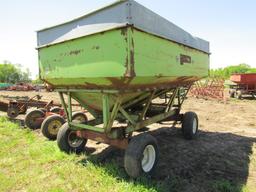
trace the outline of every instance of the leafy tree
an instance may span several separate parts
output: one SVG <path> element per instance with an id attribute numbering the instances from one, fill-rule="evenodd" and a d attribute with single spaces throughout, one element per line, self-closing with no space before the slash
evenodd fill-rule
<path id="1" fill-rule="evenodd" d="M 240 64 L 238 65 L 225 67 L 225 68 L 214 69 L 210 70 L 210 76 L 215 77 L 221 77 L 227 79 L 233 74 L 239 73 L 243 74 L 244 73 L 254 73 L 256 72 L 256 68 L 252 68 L 250 65 L 244 64 Z"/>
<path id="2" fill-rule="evenodd" d="M 4 64 L 0 64 L 0 82 L 9 83 L 26 82 L 30 82 L 30 73 L 29 69 L 27 69 L 24 71 L 22 70 L 22 66 L 20 65 L 16 65 L 9 63 L 11 62 L 5 61 L 4 60 Z"/>

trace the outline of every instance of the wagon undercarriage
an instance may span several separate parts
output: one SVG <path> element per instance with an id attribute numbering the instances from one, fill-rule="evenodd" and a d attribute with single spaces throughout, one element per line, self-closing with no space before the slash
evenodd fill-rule
<path id="1" fill-rule="evenodd" d="M 180 113 L 181 106 L 185 99 L 190 86 L 185 88 L 176 88 L 164 90 L 156 90 L 154 91 L 142 92 L 140 96 L 131 101 L 124 103 L 122 94 L 112 93 L 105 92 L 102 96 L 102 102 L 103 110 L 101 114 L 90 108 L 86 108 L 86 110 L 90 111 L 94 118 L 85 124 L 81 124 L 71 121 L 72 109 L 72 91 L 63 92 L 59 92 L 62 104 L 68 116 L 68 122 L 70 129 L 78 131 L 77 135 L 84 138 L 94 140 L 121 148 L 125 149 L 127 147 L 128 141 L 134 131 L 138 131 L 145 127 L 154 123 L 165 121 L 180 121 L 182 117 Z M 113 107 L 110 109 L 109 101 L 110 97 L 114 97 L 116 101 Z M 65 101 L 63 94 L 68 94 L 68 102 Z M 115 122 L 121 123 L 118 127 Z"/>

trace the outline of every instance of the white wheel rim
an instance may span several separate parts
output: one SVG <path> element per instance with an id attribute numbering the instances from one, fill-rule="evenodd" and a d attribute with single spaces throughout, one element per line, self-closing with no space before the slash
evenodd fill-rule
<path id="1" fill-rule="evenodd" d="M 194 118 L 193 123 L 193 134 L 196 134 L 197 130 L 197 120 L 198 119 Z"/>
<path id="2" fill-rule="evenodd" d="M 142 167 L 143 171 L 147 173 L 147 172 L 151 171 L 151 170 L 153 167 L 155 163 L 156 158 L 156 154 L 155 149 L 153 145 L 148 145 L 144 150 L 143 154 L 143 158 L 141 162 Z"/>

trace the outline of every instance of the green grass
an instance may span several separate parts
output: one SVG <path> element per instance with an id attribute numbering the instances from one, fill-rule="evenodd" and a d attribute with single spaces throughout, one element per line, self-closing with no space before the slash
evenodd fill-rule
<path id="1" fill-rule="evenodd" d="M 178 192 L 182 191 L 190 185 L 189 181 L 179 177 L 166 178 L 162 181 L 154 180 L 146 177 L 142 177 L 136 180 L 130 179 L 126 174 L 123 168 L 119 167 L 113 162 L 102 165 L 92 158 L 89 158 L 84 155 L 68 155 L 60 151 L 55 142 L 48 141 L 37 133 L 27 129 L 22 129 L 20 126 L 0 117 L 0 191 L 20 191 L 43 192 L 47 191 L 52 192 L 86 191 L 91 192 L 130 192 Z M 249 190 L 248 186 L 237 186 L 225 180 L 217 181 L 206 181 L 213 184 L 210 187 L 210 191 L 217 192 L 244 192 L 255 191 L 254 184 L 252 190 Z M 253 171 L 256 168 L 255 153 L 251 158 L 251 167 Z M 254 145 L 253 150 L 256 151 L 256 145 Z"/>
<path id="2" fill-rule="evenodd" d="M 146 191 L 176 191 L 178 183 L 175 179 L 170 182 L 166 180 L 163 182 L 157 182 L 145 177 L 143 177 L 135 181 L 128 178 L 125 173 L 124 170 L 112 163 L 102 165 L 88 161 L 85 161 L 85 156 L 68 155 L 59 151 L 56 142 L 50 142 L 37 134 L 27 129 L 22 129 L 16 124 L 10 122 L 5 119 L 0 117 L 0 187 L 0 191 L 49 191 L 53 192 L 72 191 L 88 191 L 92 192 L 111 191 L 137 191 L 141 192 Z"/>
<path id="3" fill-rule="evenodd" d="M 216 181 L 214 182 L 212 187 L 214 192 L 249 192 L 248 188 L 245 186 L 237 186 L 230 183 L 229 181 L 225 180 L 219 180 L 221 181 Z"/>

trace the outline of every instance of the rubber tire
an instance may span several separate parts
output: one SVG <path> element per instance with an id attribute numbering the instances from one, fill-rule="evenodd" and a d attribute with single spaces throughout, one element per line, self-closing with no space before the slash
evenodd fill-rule
<path id="1" fill-rule="evenodd" d="M 47 112 L 47 109 L 43 108 L 38 108 L 38 110 L 40 110 L 45 113 Z"/>
<path id="2" fill-rule="evenodd" d="M 82 112 L 76 112 L 72 114 L 72 120 L 74 120 L 79 116 L 83 117 L 84 119 L 84 121 L 83 122 L 79 122 L 82 124 L 87 122 L 88 120 L 87 116 Z"/>
<path id="3" fill-rule="evenodd" d="M 140 175 L 145 174 L 151 175 L 156 167 L 158 160 L 159 153 L 158 146 L 156 139 L 148 133 L 144 133 L 139 135 L 132 138 L 125 152 L 124 161 L 124 166 L 127 173 L 130 177 L 135 178 L 139 177 Z M 152 168 L 149 172 L 145 173 L 143 169 L 142 168 L 141 162 L 143 158 L 143 154 L 144 150 L 148 145 L 152 145 L 153 146 L 155 150 L 156 156 L 154 164 Z"/>
<path id="4" fill-rule="evenodd" d="M 26 126 L 27 127 L 34 130 L 35 129 L 39 129 L 41 127 L 41 123 L 34 123 L 34 125 L 31 121 L 32 116 L 36 114 L 40 117 L 42 117 L 42 119 L 45 115 L 46 114 L 42 111 L 37 109 L 35 110 L 33 110 L 28 113 L 25 117 L 24 122 Z"/>
<path id="5" fill-rule="evenodd" d="M 83 139 L 83 141 L 80 145 L 76 147 L 70 146 L 69 142 L 68 141 L 68 137 L 71 131 L 69 127 L 68 123 L 65 123 L 60 129 L 57 135 L 57 143 L 60 150 L 66 153 L 71 154 L 69 153 L 74 153 L 79 154 L 85 150 L 85 146 L 87 142 L 87 139 Z"/>
<path id="6" fill-rule="evenodd" d="M 230 90 L 229 92 L 230 98 L 235 98 L 235 90 Z"/>
<path id="7" fill-rule="evenodd" d="M 183 115 L 182 125 L 182 129 L 183 135 L 185 139 L 190 140 L 194 139 L 197 135 L 198 132 L 199 122 L 197 114 L 193 112 L 188 112 Z M 194 134 L 193 129 L 193 122 L 195 118 L 197 122 L 196 132 Z"/>
<path id="8" fill-rule="evenodd" d="M 43 122 L 41 126 L 41 131 L 44 136 L 50 140 L 56 140 L 57 138 L 57 134 L 53 134 L 49 132 L 49 125 L 52 121 L 56 121 L 56 120 L 60 122 L 63 125 L 65 123 L 65 119 L 62 117 L 58 115 L 54 115 L 47 117 Z M 59 126 L 58 131 L 60 128 Z"/>
<path id="9" fill-rule="evenodd" d="M 237 91 L 235 94 L 235 97 L 238 99 L 242 99 L 242 92 L 241 91 Z"/>
<path id="10" fill-rule="evenodd" d="M 8 107 L 7 112 L 8 117 L 12 119 L 16 118 L 19 114 L 19 109 L 16 107 Z"/>
<path id="11" fill-rule="evenodd" d="M 58 114 L 60 113 L 61 109 L 60 107 L 54 107 L 50 109 L 50 112 Z"/>

